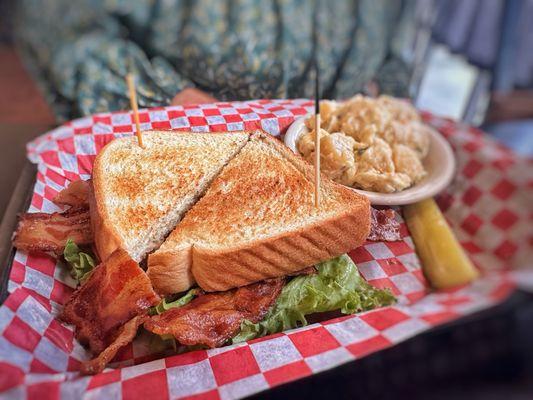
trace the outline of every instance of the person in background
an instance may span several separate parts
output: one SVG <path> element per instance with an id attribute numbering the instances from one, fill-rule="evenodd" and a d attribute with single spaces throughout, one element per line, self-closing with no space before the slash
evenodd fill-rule
<path id="1" fill-rule="evenodd" d="M 21 0 L 16 2 L 14 13 L 15 41 L 25 63 L 41 85 L 58 119 L 63 120 L 99 112 L 129 108 L 125 80 L 126 74 L 131 71 L 136 77 L 139 103 L 141 107 L 261 98 L 313 98 L 314 85 L 312 61 L 316 52 L 320 68 L 321 98 L 347 98 L 359 92 L 374 94 L 381 93 L 407 97 L 411 73 L 407 50 L 413 27 L 414 2 L 409 0 L 340 0 L 330 1 L 280 0 L 215 0 L 179 1 L 141 0 L 137 1 L 111 0 Z M 313 9 L 317 6 L 318 43 L 312 43 Z"/>
<path id="2" fill-rule="evenodd" d="M 489 1 L 477 0 L 434 0 L 437 17 L 433 29 L 433 38 L 438 42 L 445 44 L 452 52 L 463 55 L 467 61 L 490 75 L 490 85 L 487 89 L 490 102 L 482 128 L 496 139 L 501 141 L 518 153 L 533 157 L 533 23 L 533 0 L 493 0 Z M 484 96 L 474 96 L 472 102 Z"/>

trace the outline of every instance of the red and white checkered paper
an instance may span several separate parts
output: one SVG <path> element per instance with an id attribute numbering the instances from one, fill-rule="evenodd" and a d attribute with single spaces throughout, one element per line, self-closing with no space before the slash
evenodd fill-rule
<path id="1" fill-rule="evenodd" d="M 74 340 L 72 327 L 62 325 L 57 319 L 60 309 L 73 291 L 74 283 L 66 270 L 51 257 L 17 252 L 13 264 L 9 285 L 10 295 L 0 310 L 0 393 L 13 398 L 43 399 L 86 395 L 90 398 L 183 398 L 230 399 L 243 397 L 286 382 L 323 371 L 395 344 L 437 325 L 490 306 L 503 300 L 515 287 L 514 270 L 528 265 L 533 255 L 533 239 L 531 230 L 533 195 L 532 161 L 521 158 L 487 138 L 477 130 L 426 114 L 424 118 L 447 138 L 454 148 L 458 163 L 457 176 L 445 193 L 439 196 L 438 202 L 461 241 L 484 276 L 473 284 L 451 291 L 430 293 L 406 227 L 402 224 L 402 242 L 368 243 L 350 253 L 363 276 L 374 286 L 390 288 L 399 299 L 397 305 L 356 315 L 342 317 L 244 343 L 213 350 L 202 350 L 164 357 L 151 353 L 148 339 L 142 335 L 118 354 L 110 368 L 94 377 L 81 377 L 77 372 L 81 362 L 91 356 Z M 113 138 L 134 133 L 132 115 L 127 112 L 101 114 L 72 121 L 40 137 L 28 145 L 28 157 L 39 166 L 30 212 L 57 210 L 51 199 L 71 181 L 89 178 L 95 154 Z M 142 129 L 169 129 L 205 132 L 260 128 L 276 136 L 282 134 L 295 118 L 312 110 L 312 102 L 305 100 L 261 100 L 253 101 L 151 109 L 140 111 Z M 520 279 L 532 281 L 530 271 L 521 269 Z"/>

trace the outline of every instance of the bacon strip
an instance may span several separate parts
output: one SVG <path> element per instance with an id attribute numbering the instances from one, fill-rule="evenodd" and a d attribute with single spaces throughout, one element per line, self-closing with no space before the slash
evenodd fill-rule
<path id="1" fill-rule="evenodd" d="M 99 354 L 116 341 L 121 332 L 121 327 L 133 318 L 146 313 L 149 307 L 158 303 L 161 299 L 154 291 L 147 275 L 129 256 L 125 251 L 118 249 L 106 261 L 97 266 L 86 283 L 77 289 L 67 303 L 60 318 L 68 323 L 75 325 L 77 338 L 81 343 L 88 344 L 90 348 L 95 354 Z M 104 355 L 103 360 L 108 356 Z"/>
<path id="2" fill-rule="evenodd" d="M 93 237 L 90 222 L 90 216 L 88 208 L 78 209 L 72 209 L 72 208 L 62 213 L 27 213 L 21 216 L 19 222 L 13 241 L 13 245 L 20 250 L 31 251 L 51 252 L 61 256 L 68 238 L 72 239 L 78 245 L 86 245 L 93 242 Z"/>
<path id="3" fill-rule="evenodd" d="M 121 327 L 117 333 L 117 338 L 96 357 L 89 361 L 82 363 L 81 368 L 82 374 L 91 375 L 102 372 L 107 364 L 114 358 L 119 349 L 132 342 L 136 335 L 139 326 L 146 320 L 147 316 L 143 315 L 144 316 L 136 316 Z"/>
<path id="4" fill-rule="evenodd" d="M 378 210 L 371 207 L 371 228 L 367 240 L 372 241 L 397 241 L 401 240 L 400 229 L 400 224 L 395 218 L 395 211 L 391 209 Z"/>
<path id="5" fill-rule="evenodd" d="M 59 213 L 26 213 L 20 217 L 18 226 L 13 239 L 13 245 L 20 250 L 29 251 L 51 252 L 58 256 L 62 254 L 66 243 L 70 237 L 77 245 L 87 245 L 93 243 L 93 237 L 91 227 L 88 201 L 91 188 L 90 181 L 75 181 L 56 195 L 53 201 L 58 206 L 71 206 L 67 211 Z"/>
<path id="6" fill-rule="evenodd" d="M 89 208 L 89 196 L 91 189 L 91 185 L 90 181 L 83 181 L 81 180 L 72 182 L 64 189 L 57 194 L 52 201 L 55 204 L 59 206 L 69 206 L 75 208 Z"/>
<path id="7" fill-rule="evenodd" d="M 144 327 L 149 331 L 159 335 L 173 335 L 180 344 L 187 345 L 202 345 L 212 348 L 221 346 L 239 332 L 242 321 L 246 319 L 254 323 L 258 322 L 263 319 L 279 295 L 286 281 L 282 277 L 253 284 L 224 292 L 211 293 L 200 296 L 184 306 L 167 311 L 160 315 L 153 316 L 144 323 Z"/>

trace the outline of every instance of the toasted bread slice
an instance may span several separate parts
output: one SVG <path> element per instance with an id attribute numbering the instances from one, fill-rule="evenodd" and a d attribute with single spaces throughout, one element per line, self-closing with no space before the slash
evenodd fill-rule
<path id="1" fill-rule="evenodd" d="M 318 209 L 314 204 L 313 168 L 278 141 L 265 134 L 256 134 L 228 164 L 212 183 L 206 193 L 191 209 L 159 249 L 148 257 L 148 274 L 156 291 L 163 295 L 186 290 L 196 281 L 201 288 L 207 291 L 221 291 L 269 278 L 283 276 L 350 250 L 360 245 L 368 235 L 370 227 L 370 207 L 368 199 L 322 176 L 321 194 L 322 200 Z"/>
<path id="2" fill-rule="evenodd" d="M 136 138 L 132 137 L 117 139 L 109 143 L 97 156 L 93 169 L 94 196 L 91 200 L 91 217 L 97 252 L 103 261 L 117 248 L 124 248 L 135 261 L 139 262 L 150 252 L 157 248 L 186 212 L 206 190 L 208 186 L 222 169 L 248 141 L 250 133 L 219 133 L 215 134 L 187 133 L 164 131 L 143 132 L 145 148 L 139 148 Z"/>

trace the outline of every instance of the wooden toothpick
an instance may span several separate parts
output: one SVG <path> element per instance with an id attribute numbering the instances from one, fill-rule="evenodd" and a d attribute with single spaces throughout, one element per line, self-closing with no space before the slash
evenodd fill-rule
<path id="1" fill-rule="evenodd" d="M 314 165 L 315 169 L 314 173 L 315 195 L 315 207 L 320 207 L 320 132 L 319 134 L 320 128 L 320 115 L 318 111 L 315 115 L 315 160 Z"/>
<path id="2" fill-rule="evenodd" d="M 313 56 L 313 60 L 315 71 L 315 100 L 314 98 L 315 106 L 315 147 L 314 178 L 315 190 L 314 199 L 315 207 L 320 207 L 320 129 L 321 125 L 320 116 L 320 102 L 319 79 L 319 72 L 318 53 L 319 49 L 318 30 L 318 0 L 317 0 L 314 5 L 312 16 L 312 38 L 314 49 Z"/>
<path id="3" fill-rule="evenodd" d="M 139 146 L 144 149 L 143 139 L 140 124 L 136 94 L 134 79 L 132 74 L 128 73 L 126 77 L 127 85 L 128 86 L 131 108 L 133 111 L 134 119 L 136 127 L 136 134 Z"/>

